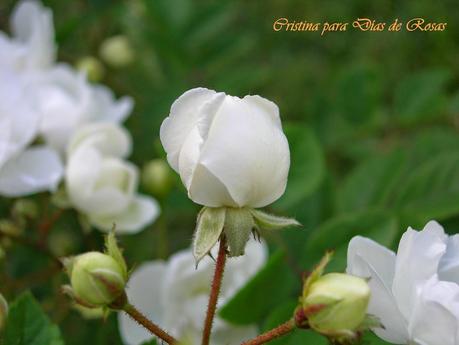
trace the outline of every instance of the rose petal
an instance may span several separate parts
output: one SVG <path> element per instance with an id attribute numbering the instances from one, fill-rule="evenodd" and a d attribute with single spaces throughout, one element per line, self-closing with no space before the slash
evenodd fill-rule
<path id="1" fill-rule="evenodd" d="M 97 215 L 89 214 L 90 222 L 96 226 L 101 230 L 110 231 L 115 223 L 117 233 L 122 234 L 131 234 L 136 233 L 144 229 L 149 224 L 153 222 L 158 216 L 160 212 L 159 204 L 152 198 L 144 196 L 138 195 L 133 200 L 129 206 L 122 212 L 111 216 L 107 215 Z"/>
<path id="2" fill-rule="evenodd" d="M 60 159 L 57 153 L 48 147 L 44 146 L 30 148 L 11 159 L 0 169 L 0 194 L 11 197 L 22 196 L 44 191 L 51 191 L 55 190 L 63 174 L 63 167 Z"/>
<path id="3" fill-rule="evenodd" d="M 152 261 L 139 266 L 133 273 L 130 278 L 126 290 L 130 303 L 138 307 L 148 318 L 161 325 L 163 324 L 162 318 L 165 309 L 168 306 L 163 304 L 164 300 L 162 296 L 162 284 L 166 271 L 166 265 L 160 261 Z M 125 344 L 130 345 L 139 345 L 152 338 L 151 334 L 139 325 L 124 313 L 118 313 L 118 319 L 120 334 Z"/>
<path id="4" fill-rule="evenodd" d="M 392 283 L 394 275 L 396 255 L 391 251 L 371 240 L 360 236 L 356 236 L 350 241 L 348 249 L 347 269 L 347 273 L 366 278 L 369 278 L 369 285 L 371 289 L 371 297 L 368 310 L 369 313 L 377 317 L 385 328 L 376 328 L 372 330 L 381 338 L 389 342 L 397 344 L 405 344 L 408 339 L 407 322 L 399 311 L 394 297 L 392 294 Z"/>
<path id="5" fill-rule="evenodd" d="M 446 245 L 447 237 L 444 232 L 442 227 L 435 221 L 431 221 L 424 227 L 423 231 L 418 232 L 410 228 L 404 233 L 400 242 L 398 250 L 396 264 L 393 287 L 393 292 L 400 310 L 405 317 L 409 318 L 410 314 L 413 309 L 417 295 L 418 285 L 422 284 L 436 274 L 438 269 L 440 260 L 446 249 Z"/>

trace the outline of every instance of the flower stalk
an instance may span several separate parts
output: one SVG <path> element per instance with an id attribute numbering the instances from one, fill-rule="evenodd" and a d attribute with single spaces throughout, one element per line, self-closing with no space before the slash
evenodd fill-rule
<path id="1" fill-rule="evenodd" d="M 295 329 L 295 322 L 292 318 L 286 322 L 250 340 L 244 342 L 240 345 L 255 345 L 264 344 L 285 335 L 289 333 Z"/>
<path id="2" fill-rule="evenodd" d="M 174 337 L 170 335 L 160 327 L 154 323 L 145 316 L 137 309 L 131 304 L 127 303 L 123 309 L 123 311 L 131 317 L 135 321 L 140 325 L 147 329 L 151 333 L 170 345 L 178 344 L 178 341 Z"/>
<path id="3" fill-rule="evenodd" d="M 226 239 L 223 235 L 220 240 L 220 244 L 216 264 L 209 300 L 206 316 L 203 333 L 202 341 L 202 345 L 209 345 L 211 331 L 216 310 L 217 303 L 223 277 L 226 262 L 227 250 Z"/>

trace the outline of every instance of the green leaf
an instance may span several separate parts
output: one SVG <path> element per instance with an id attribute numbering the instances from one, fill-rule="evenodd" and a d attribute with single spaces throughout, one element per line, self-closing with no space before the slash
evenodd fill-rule
<path id="1" fill-rule="evenodd" d="M 341 212 L 349 212 L 362 210 L 372 207 L 382 207 L 386 206 L 393 191 L 401 177 L 406 165 L 406 155 L 402 150 L 397 150 L 392 153 L 384 156 L 378 156 L 370 158 L 359 165 L 350 173 L 343 182 L 338 190 L 337 198 L 338 210 Z"/>
<path id="2" fill-rule="evenodd" d="M 284 262 L 284 253 L 279 251 L 270 257 L 267 263 L 237 294 L 220 309 L 219 315 L 224 319 L 235 324 L 244 325 L 259 322 L 264 319 L 273 307 L 284 301 L 291 291 L 295 282 L 295 278 Z"/>
<path id="3" fill-rule="evenodd" d="M 199 214 L 193 242 L 193 254 L 197 263 L 206 255 L 207 255 L 218 240 L 223 230 L 225 220 L 226 208 L 216 208 L 204 207 Z"/>
<path id="4" fill-rule="evenodd" d="M 58 327 L 52 324 L 32 295 L 28 291 L 16 299 L 10 306 L 10 311 L 4 335 L 4 345 L 62 345 L 64 344 Z"/>
<path id="5" fill-rule="evenodd" d="M 292 218 L 282 217 L 269 214 L 262 211 L 252 209 L 250 211 L 254 218 L 255 222 L 259 228 L 269 230 L 275 230 L 282 229 L 287 227 L 296 226 L 302 226 L 299 222 Z"/>
<path id="6" fill-rule="evenodd" d="M 338 113 L 343 115 L 350 123 L 357 125 L 367 123 L 372 120 L 375 114 L 375 110 L 379 102 L 381 94 L 380 81 L 375 70 L 368 67 L 357 66 L 346 70 L 339 80 L 335 103 Z"/>
<path id="7" fill-rule="evenodd" d="M 441 220 L 459 214 L 459 149 L 455 152 L 447 152 L 433 157 L 426 161 L 411 172 L 407 179 L 400 188 L 396 204 L 407 222 L 416 222 L 421 224 L 431 219 L 436 219 Z"/>
<path id="8" fill-rule="evenodd" d="M 445 70 L 436 69 L 419 72 L 408 77 L 401 81 L 395 90 L 394 111 L 399 120 L 403 124 L 411 124 L 420 120 L 429 119 L 444 114 L 447 106 L 447 99 L 445 95 L 445 87 L 450 78 L 449 72 Z"/>
<path id="9" fill-rule="evenodd" d="M 287 210 L 307 197 L 315 191 L 319 186 L 325 174 L 325 168 L 324 155 L 320 144 L 313 132 L 308 127 L 297 124 L 284 125 L 284 130 L 287 136 L 289 142 L 291 154 L 291 163 L 288 182 L 286 190 L 282 198 L 274 205 L 283 210 Z"/>
<path id="10" fill-rule="evenodd" d="M 372 332 L 368 331 L 369 332 L 365 332 L 363 336 L 363 344 L 376 345 L 387 345 L 391 344 L 387 342 L 378 337 Z"/>
<path id="11" fill-rule="evenodd" d="M 305 269 L 310 269 L 317 264 L 326 251 L 331 249 L 335 250 L 334 258 L 327 267 L 327 271 L 343 271 L 346 266 L 346 262 L 347 247 L 349 242 L 354 236 L 359 235 L 365 236 L 373 239 L 379 243 L 385 246 L 391 247 L 397 237 L 398 231 L 398 221 L 387 212 L 381 211 L 368 211 L 345 215 L 338 216 L 326 222 L 314 231 L 308 240 L 303 250 L 303 257 L 301 261 Z"/>

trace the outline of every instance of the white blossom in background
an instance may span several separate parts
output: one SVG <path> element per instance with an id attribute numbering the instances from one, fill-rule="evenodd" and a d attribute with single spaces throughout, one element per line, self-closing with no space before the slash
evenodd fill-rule
<path id="1" fill-rule="evenodd" d="M 263 207 L 277 200 L 285 191 L 290 161 L 290 154 L 287 140 L 283 132 L 277 104 L 259 96 L 246 96 L 242 99 L 203 88 L 195 88 L 184 93 L 173 104 L 169 115 L 162 124 L 160 132 L 161 141 L 167 153 L 168 162 L 175 171 L 179 173 L 191 199 L 198 204 L 213 207 L 227 206 L 232 207 L 249 207 L 256 208 Z"/>
<path id="2" fill-rule="evenodd" d="M 29 95 L 35 108 L 42 114 L 42 120 L 40 128 L 40 132 L 48 145 L 63 153 L 67 147 L 69 139 L 80 127 L 93 122 L 109 122 L 120 123 L 125 120 L 132 110 L 133 102 L 130 97 L 123 97 L 119 100 L 115 100 L 113 92 L 105 86 L 90 84 L 85 75 L 66 64 L 58 64 L 47 73 L 42 75 L 35 81 L 33 91 Z"/>
<path id="3" fill-rule="evenodd" d="M 362 277 L 368 277 L 372 294 L 368 312 L 379 318 L 384 328 L 375 328 L 374 332 L 381 338 L 391 343 L 415 345 L 459 345 L 459 235 L 448 237 L 438 223 L 431 221 L 419 232 L 409 228 L 404 234 L 400 242 L 397 254 L 369 239 L 358 236 L 351 240 L 348 250 L 348 273 Z"/>
<path id="4" fill-rule="evenodd" d="M 42 71 L 50 67 L 53 63 L 55 54 L 54 35 L 51 12 L 37 2 L 21 2 L 16 8 L 12 16 L 11 23 L 12 38 L 0 31 L 0 195 L 12 197 L 21 196 L 43 191 L 53 191 L 57 186 L 63 174 L 63 168 L 59 157 L 53 149 L 45 145 L 30 146 L 39 134 L 41 115 L 33 105 L 29 97 L 31 91 L 31 83 Z"/>
<path id="5" fill-rule="evenodd" d="M 116 224 L 117 233 L 134 233 L 139 231 L 156 219 L 159 213 L 159 205 L 153 198 L 137 194 L 138 182 L 138 170 L 136 166 L 124 160 L 131 150 L 131 138 L 125 129 L 113 123 L 96 123 L 80 128 L 72 138 L 68 148 L 67 166 L 65 176 L 66 191 L 70 202 L 75 208 L 86 216 L 91 224 L 103 231 L 109 231 Z"/>
<path id="6" fill-rule="evenodd" d="M 215 263 L 208 257 L 202 260 L 197 270 L 191 250 L 184 250 L 174 254 L 168 261 L 157 260 L 145 263 L 138 267 L 132 274 L 127 286 L 127 292 L 130 302 L 138 307 L 151 319 L 186 344 L 197 345 L 201 343 L 202 330 L 210 291 L 210 284 L 213 275 Z M 225 269 L 218 306 L 223 306 L 263 266 L 267 258 L 267 248 L 265 244 L 250 240 L 246 248 L 246 255 L 229 260 Z M 255 325 L 247 326 L 233 325 L 216 316 L 210 343 L 215 345 L 238 344 L 257 335 L 258 331 Z M 139 345 L 150 339 L 151 335 L 123 313 L 119 313 L 119 327 L 122 339 L 128 345 Z"/>
<path id="7" fill-rule="evenodd" d="M 37 71 L 51 67 L 55 60 L 56 50 L 54 40 L 54 32 L 52 12 L 43 6 L 37 1 L 21 1 L 15 8 L 12 15 L 10 25 L 12 37 L 8 37 L 5 33 L 0 32 L 0 69 L 8 69 L 17 72 L 32 72 Z"/>

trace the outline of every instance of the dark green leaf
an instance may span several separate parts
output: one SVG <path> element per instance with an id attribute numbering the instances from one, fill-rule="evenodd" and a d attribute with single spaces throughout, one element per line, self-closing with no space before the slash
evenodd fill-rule
<path id="1" fill-rule="evenodd" d="M 19 297 L 11 304 L 6 328 L 4 336 L 4 345 L 62 345 L 64 344 L 58 327 L 52 324 L 32 295 L 28 291 Z"/>
<path id="2" fill-rule="evenodd" d="M 291 164 L 286 192 L 282 197 L 275 205 L 283 210 L 287 210 L 307 197 L 318 188 L 325 174 L 325 167 L 324 158 L 321 146 L 313 132 L 307 127 L 296 124 L 283 126 L 289 141 L 291 156 Z"/>
<path id="3" fill-rule="evenodd" d="M 279 251 L 270 257 L 266 265 L 228 302 L 221 308 L 219 315 L 224 319 L 235 324 L 249 324 L 262 321 L 272 308 L 287 298 L 292 289 L 295 279 L 286 264 L 283 252 Z"/>

